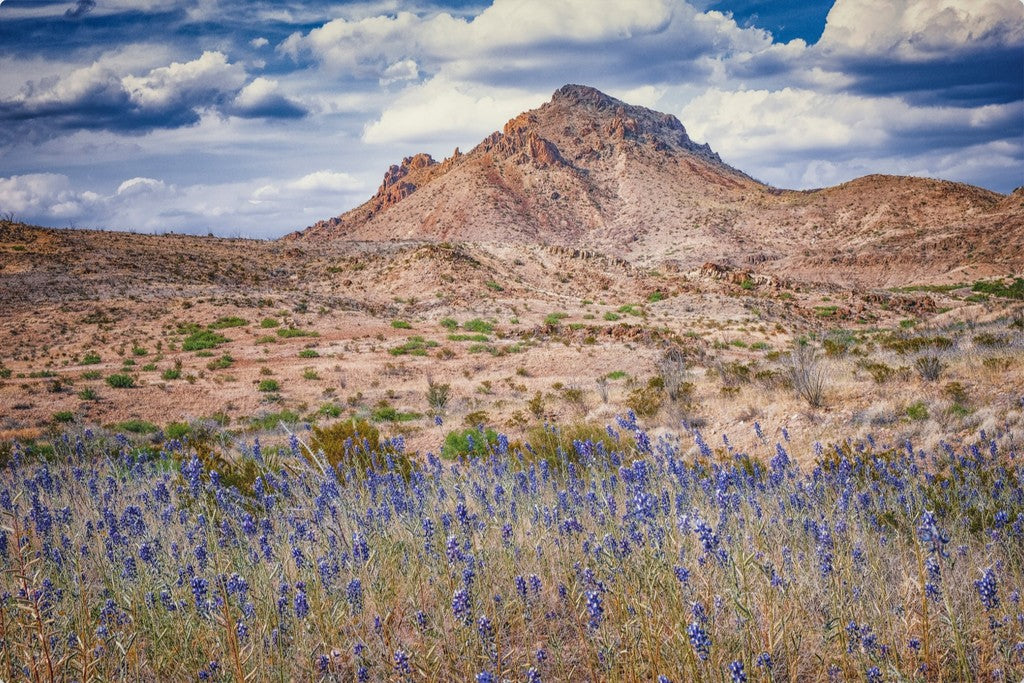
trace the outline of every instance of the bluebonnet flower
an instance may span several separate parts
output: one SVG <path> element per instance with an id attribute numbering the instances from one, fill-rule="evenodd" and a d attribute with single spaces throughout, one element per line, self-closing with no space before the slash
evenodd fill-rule
<path id="1" fill-rule="evenodd" d="M 770 671 L 773 665 L 773 661 L 771 655 L 767 652 L 762 652 L 757 658 L 755 663 L 757 667 L 765 668 Z"/>
<path id="2" fill-rule="evenodd" d="M 537 668 L 531 667 L 527 671 L 526 683 L 542 683 L 542 678 Z"/>
<path id="3" fill-rule="evenodd" d="M 363 592 L 361 582 L 358 578 L 351 579 L 346 588 L 346 598 L 354 613 L 358 613 L 362 610 L 363 602 Z"/>
<path id="4" fill-rule="evenodd" d="M 475 678 L 476 683 L 496 683 L 496 678 L 490 671 L 484 671 L 477 674 Z"/>
<path id="5" fill-rule="evenodd" d="M 709 657 L 711 642 L 710 637 L 707 632 L 699 622 L 695 621 L 690 624 L 687 629 L 687 634 L 691 644 L 700 660 L 705 660 Z"/>
<path id="6" fill-rule="evenodd" d="M 482 615 L 478 621 L 477 629 L 480 637 L 484 642 L 490 642 L 494 636 L 494 628 L 492 622 L 486 615 Z"/>
<path id="7" fill-rule="evenodd" d="M 599 627 L 604 615 L 604 609 L 601 595 L 599 591 L 586 591 L 586 606 L 589 616 L 589 624 L 591 628 L 595 629 Z"/>
<path id="8" fill-rule="evenodd" d="M 729 670 L 732 683 L 746 683 L 747 677 L 744 668 L 743 662 L 739 660 L 734 660 L 729 666 Z"/>
<path id="9" fill-rule="evenodd" d="M 301 582 L 296 583 L 296 593 L 294 597 L 294 608 L 297 618 L 304 619 L 307 615 L 309 611 L 309 606 L 307 596 L 305 592 L 305 585 Z"/>
<path id="10" fill-rule="evenodd" d="M 974 582 L 980 600 L 986 611 L 989 611 L 996 608 L 999 604 L 997 579 L 991 567 L 984 570 L 982 578 Z"/>
<path id="11" fill-rule="evenodd" d="M 883 680 L 882 675 L 880 670 L 877 666 L 873 666 L 868 668 L 865 673 L 868 683 L 879 683 Z"/>
<path id="12" fill-rule="evenodd" d="M 409 655 L 403 650 L 400 649 L 395 651 L 394 656 L 394 661 L 395 669 L 398 673 L 407 675 L 411 673 L 411 668 L 409 662 Z"/>
<path id="13" fill-rule="evenodd" d="M 455 590 L 452 600 L 452 605 L 453 613 L 456 619 L 465 623 L 469 622 L 471 607 L 469 593 L 464 589 L 459 589 Z"/>

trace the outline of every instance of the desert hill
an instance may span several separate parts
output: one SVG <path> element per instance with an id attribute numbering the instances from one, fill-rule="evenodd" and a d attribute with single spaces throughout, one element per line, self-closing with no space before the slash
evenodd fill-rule
<path id="1" fill-rule="evenodd" d="M 408 157 L 388 170 L 376 195 L 361 206 L 288 237 L 305 241 L 364 240 L 376 241 L 413 240 L 489 243 L 536 243 L 590 249 L 645 265 L 670 260 L 686 271 L 708 261 L 746 267 L 789 278 L 888 286 L 909 281 L 942 281 L 1020 272 L 1024 264 L 1024 193 L 1007 196 L 965 184 L 911 177 L 872 175 L 833 187 L 810 191 L 790 191 L 771 188 L 723 162 L 709 147 L 692 141 L 676 117 L 622 102 L 585 85 L 566 85 L 540 108 L 518 115 L 467 153 L 456 152 L 440 163 L 423 153 Z"/>

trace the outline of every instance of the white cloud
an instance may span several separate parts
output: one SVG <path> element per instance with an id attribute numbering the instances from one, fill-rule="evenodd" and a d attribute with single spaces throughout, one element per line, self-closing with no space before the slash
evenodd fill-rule
<path id="1" fill-rule="evenodd" d="M 419 76 L 419 69 L 417 63 L 411 59 L 404 59 L 389 66 L 382 72 L 380 80 L 381 85 L 388 85 L 395 82 L 409 80 L 416 80 Z"/>
<path id="2" fill-rule="evenodd" d="M 222 93 L 237 91 L 247 81 L 243 66 L 229 63 L 225 54 L 218 52 L 206 51 L 199 58 L 185 63 L 175 62 L 167 66 L 154 69 L 144 76 L 125 76 L 120 81 L 133 102 L 141 107 L 161 109 L 180 102 L 207 101 Z"/>
<path id="3" fill-rule="evenodd" d="M 525 92 L 517 89 L 500 88 L 455 82 L 443 77 L 437 77 L 420 84 L 407 87 L 382 113 L 379 118 L 366 126 L 363 133 L 363 141 L 372 144 L 403 142 L 420 142 L 437 143 L 455 136 L 461 141 L 475 143 L 484 135 L 500 127 L 508 119 L 525 110 L 539 105 L 551 95 Z"/>
<path id="4" fill-rule="evenodd" d="M 250 45 L 254 48 L 259 49 L 269 45 L 269 40 L 266 38 L 261 36 L 251 40 Z"/>
<path id="5" fill-rule="evenodd" d="M 971 50 L 1024 45 L 1024 4 L 1017 0 L 837 0 L 828 15 L 824 31 L 817 45 L 823 52 L 860 57 L 882 55 L 909 60 L 927 60 L 968 49 Z"/>

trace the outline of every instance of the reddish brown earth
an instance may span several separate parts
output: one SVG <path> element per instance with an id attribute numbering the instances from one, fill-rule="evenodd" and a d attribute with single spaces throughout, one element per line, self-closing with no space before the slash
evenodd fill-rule
<path id="1" fill-rule="evenodd" d="M 385 407 L 395 408 L 406 420 L 377 422 L 383 433 L 406 435 L 412 448 L 436 448 L 443 432 L 482 419 L 516 436 L 545 421 L 606 423 L 646 397 L 655 403 L 643 421 L 652 428 L 701 423 L 708 442 L 726 432 L 739 448 L 752 437 L 755 420 L 772 436 L 787 426 L 796 448 L 868 434 L 926 444 L 986 429 L 1024 430 L 1020 391 L 1024 383 L 1024 304 L 1011 296 L 974 291 L 975 282 L 1010 284 L 1024 269 L 1024 189 L 1007 196 L 953 182 L 874 175 L 832 188 L 803 192 L 772 189 L 723 163 L 708 147 L 692 142 L 676 118 L 617 101 L 589 88 L 566 86 L 548 104 L 514 119 L 470 151 L 439 162 L 418 154 L 389 169 L 375 197 L 347 213 L 275 242 L 48 229 L 0 221 L 0 440 L 44 438 L 54 430 L 98 425 L 123 430 L 125 421 L 139 419 L 159 426 L 220 416 L 233 436 L 273 438 L 283 420 L 291 429 L 341 416 L 386 417 Z M 796 338 L 810 339 L 822 351 L 828 382 L 823 406 L 811 407 L 788 385 L 787 352 Z M 690 394 L 676 401 L 649 384 L 666 374 L 658 362 L 670 347 L 683 351 Z M 216 330 L 225 339 L 217 348 L 196 352 L 181 348 L 189 333 L 232 315 L 240 324 Z M 429 379 L 452 387 L 443 428 L 434 427 L 425 393 Z M 926 381 L 916 370 L 919 357 L 940 356 L 940 378 Z M 136 387 L 120 390 L 106 381 L 112 374 L 130 374 Z"/>

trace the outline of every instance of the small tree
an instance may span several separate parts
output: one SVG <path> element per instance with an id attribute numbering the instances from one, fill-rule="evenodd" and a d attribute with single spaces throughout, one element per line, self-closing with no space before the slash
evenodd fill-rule
<path id="1" fill-rule="evenodd" d="M 794 390 L 798 396 L 807 401 L 810 406 L 817 407 L 823 406 L 825 390 L 828 382 L 828 374 L 821 362 L 817 350 L 810 344 L 796 343 L 791 351 L 789 361 L 789 370 Z"/>

